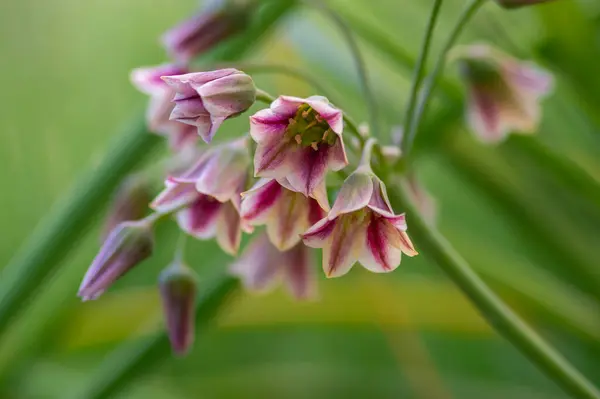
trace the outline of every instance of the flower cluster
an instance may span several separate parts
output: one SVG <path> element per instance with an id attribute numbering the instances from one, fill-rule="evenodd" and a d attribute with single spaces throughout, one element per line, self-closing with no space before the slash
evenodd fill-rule
<path id="1" fill-rule="evenodd" d="M 402 255 L 413 256 L 417 253 L 408 235 L 405 215 L 395 213 L 390 203 L 384 181 L 376 175 L 371 161 L 374 148 L 378 149 L 374 165 L 384 170 L 396 164 L 402 154 L 397 146 L 379 146 L 370 135 L 368 126 L 353 129 L 355 136 L 348 146 L 360 159 L 349 174 L 344 171 L 351 163 L 346 153 L 344 113 L 322 96 L 303 98 L 283 95 L 269 102 L 269 107 L 258 111 L 249 117 L 249 133 L 230 141 L 212 142 L 227 120 L 245 114 L 255 103 L 268 97 L 264 92 L 259 96 L 252 77 L 234 68 L 196 72 L 189 67 L 190 60 L 236 32 L 247 20 L 251 2 L 222 0 L 214 3 L 202 13 L 168 32 L 162 40 L 176 63 L 134 70 L 130 78 L 137 88 L 151 97 L 146 116 L 148 129 L 167 138 L 171 148 L 183 159 L 164 179 L 164 188 L 149 205 L 154 213 L 144 218 L 147 187 L 132 180 L 125 183 L 115 197 L 115 209 L 108 221 L 110 232 L 82 282 L 78 295 L 84 300 L 96 299 L 118 279 L 152 254 L 154 246 L 153 229 L 157 222 L 173 216 L 182 232 L 199 240 L 214 239 L 225 253 L 235 257 L 240 248 L 243 233 L 252 234 L 261 229 L 228 271 L 238 277 L 249 291 L 264 292 L 281 280 L 295 299 L 316 298 L 314 247 L 322 250 L 322 267 L 327 278 L 346 275 L 357 261 L 370 272 L 385 273 L 395 270 L 401 262 Z M 479 45 L 461 48 L 455 53 L 469 90 L 468 114 L 471 126 L 485 141 L 498 141 L 511 131 L 531 132 L 538 123 L 540 111 L 538 100 L 549 92 L 552 82 L 550 75 L 530 65 L 523 64 L 488 47 Z M 194 307 L 197 288 L 195 273 L 184 264 L 180 253 L 176 260 L 160 274 L 159 283 L 167 328 L 174 352 L 185 355 L 193 341 Z M 433 215 L 433 203 L 411 174 L 409 191 L 427 213 Z M 331 207 L 326 176 L 335 171 L 344 176 Z M 500 1 L 504 7 L 542 1 Z M 196 146 L 199 137 L 210 146 Z"/>

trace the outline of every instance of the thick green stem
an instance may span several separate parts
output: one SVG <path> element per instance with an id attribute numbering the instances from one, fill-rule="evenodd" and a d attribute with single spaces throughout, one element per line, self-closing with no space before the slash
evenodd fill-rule
<path id="1" fill-rule="evenodd" d="M 433 70 L 424 85 L 423 93 L 413 116 L 410 124 L 404 132 L 404 137 L 403 148 L 405 156 L 409 154 L 416 135 L 418 131 L 419 127 L 436 86 L 438 78 L 445 66 L 446 58 L 447 54 L 454 45 L 464 28 L 478 9 L 482 6 L 485 0 L 471 0 L 471 2 L 466 6 L 449 36 L 443 48 L 438 57 Z"/>
<path id="2" fill-rule="evenodd" d="M 414 238 L 419 250 L 424 254 L 432 258 L 464 293 L 497 332 L 503 336 L 526 356 L 536 366 L 568 393 L 575 398 L 600 399 L 600 392 L 577 370 L 560 354 L 517 316 L 484 282 L 473 270 L 470 266 L 441 235 L 422 218 L 402 185 L 391 187 L 389 192 L 391 200 L 399 209 L 403 209 L 408 214 L 409 233 Z"/>
<path id="3" fill-rule="evenodd" d="M 78 239 L 82 238 L 87 228 L 96 217 L 100 208 L 104 205 L 119 182 L 128 173 L 161 142 L 160 138 L 146 131 L 143 115 L 140 115 L 126 130 L 127 134 L 118 137 L 107 154 L 106 158 L 98 167 L 83 178 L 60 208 L 52 213 L 50 217 L 40 226 L 35 231 L 23 245 L 17 254 L 2 272 L 2 284 L 0 288 L 0 335 L 7 328 L 11 320 L 47 277 L 53 274 L 60 261 L 76 246 Z"/>
<path id="4" fill-rule="evenodd" d="M 163 360 L 171 355 L 171 349 L 168 337 L 162 332 L 150 338 L 126 344 L 116 350 L 105 359 L 91 379 L 85 386 L 85 390 L 74 395 L 72 399 L 100 399 L 111 398 L 132 384 L 140 377 L 157 367 Z M 239 282 L 234 277 L 227 275 L 217 277 L 211 286 L 202 288 L 196 311 L 196 328 L 197 332 L 204 330 L 221 310 L 228 304 L 229 300 L 239 288 Z"/>
<path id="5" fill-rule="evenodd" d="M 403 127 L 403 133 L 404 131 L 401 147 L 405 151 L 410 142 L 407 134 L 412 123 L 415 108 L 418 101 L 418 95 L 425 73 L 425 69 L 431 41 L 440 10 L 443 0 L 435 0 L 427 25 L 425 35 L 422 42 L 419 57 L 417 61 L 413 75 L 410 93 L 404 116 Z"/>

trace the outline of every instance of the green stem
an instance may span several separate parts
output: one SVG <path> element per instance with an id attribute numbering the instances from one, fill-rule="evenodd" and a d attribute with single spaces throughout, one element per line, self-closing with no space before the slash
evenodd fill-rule
<path id="1" fill-rule="evenodd" d="M 377 109 L 377 103 L 371 87 L 366 67 L 366 63 L 351 29 L 343 18 L 337 13 L 322 3 L 314 3 L 308 0 L 307 3 L 314 6 L 322 11 L 339 29 L 350 51 L 356 67 L 364 98 L 368 111 L 371 131 L 374 136 L 378 137 L 379 133 L 379 127 Z M 361 138 L 361 144 L 364 144 L 364 138 Z"/>
<path id="2" fill-rule="evenodd" d="M 445 238 L 426 222 L 421 216 L 402 185 L 390 187 L 390 197 L 395 205 L 405 210 L 408 215 L 409 231 L 422 252 L 433 259 L 470 300 L 496 331 L 503 336 L 518 349 L 535 365 L 569 394 L 576 398 L 600 399 L 600 392 L 576 369 L 569 362 L 517 316 L 485 283 L 473 270 L 470 266 L 456 251 Z"/>
<path id="3" fill-rule="evenodd" d="M 402 150 L 406 150 L 410 140 L 408 134 L 407 134 L 412 123 L 415 108 L 418 101 L 418 95 L 425 72 L 425 68 L 432 38 L 443 0 L 435 0 L 427 25 L 425 35 L 422 42 L 419 57 L 417 61 L 413 75 L 410 93 L 404 117 L 403 130 L 404 133 L 401 146 Z"/>
<path id="4" fill-rule="evenodd" d="M 445 66 L 446 58 L 447 54 L 453 46 L 467 24 L 475 13 L 483 4 L 486 0 L 471 0 L 469 4 L 465 7 L 439 55 L 432 72 L 425 83 L 422 96 L 412 118 L 411 123 L 405 131 L 403 147 L 405 156 L 409 155 L 413 143 L 421 122 L 436 86 L 438 78 Z"/>
<path id="5" fill-rule="evenodd" d="M 2 272 L 2 284 L 0 288 L 0 335 L 4 332 L 12 319 L 26 302 L 27 298 L 33 295 L 41 284 L 54 273 L 61 260 L 76 246 L 77 241 L 84 236 L 86 229 L 97 216 L 98 211 L 106 202 L 121 179 L 127 174 L 162 141 L 158 136 L 150 134 L 146 131 L 143 115 L 140 115 L 131 126 L 126 129 L 126 134 L 118 137 L 107 153 L 105 160 L 98 167 L 83 178 L 62 206 L 45 220 L 22 246 L 17 254 Z"/>
<path id="6" fill-rule="evenodd" d="M 116 350 L 105 359 L 91 379 L 85 386 L 84 391 L 76 394 L 72 398 L 83 399 L 100 399 L 111 398 L 132 384 L 139 378 L 159 365 L 163 360 L 172 354 L 168 337 L 162 332 L 148 339 L 126 344 Z M 212 284 L 202 289 L 197 304 L 195 319 L 197 332 L 205 329 L 215 317 L 228 303 L 230 299 L 239 289 L 239 282 L 233 277 L 226 274 L 215 279 Z"/>

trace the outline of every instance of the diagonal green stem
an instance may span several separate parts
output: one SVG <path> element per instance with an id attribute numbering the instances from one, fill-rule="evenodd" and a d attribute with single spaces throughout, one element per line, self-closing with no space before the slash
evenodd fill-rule
<path id="1" fill-rule="evenodd" d="M 83 399 L 99 399 L 112 398 L 119 392 L 127 388 L 139 378 L 156 367 L 163 361 L 171 355 L 171 349 L 168 337 L 162 332 L 150 338 L 123 345 L 110 354 L 100 366 L 90 381 L 85 387 L 83 392 L 79 392 L 72 398 Z M 216 278 L 211 285 L 202 289 L 196 310 L 196 328 L 198 332 L 205 329 L 215 317 L 228 303 L 230 299 L 239 289 L 239 281 L 233 277 L 228 275 L 224 275 Z"/>
<path id="2" fill-rule="evenodd" d="M 87 227 L 96 217 L 98 211 L 108 199 L 114 188 L 121 180 L 130 171 L 161 142 L 160 138 L 146 131 L 143 115 L 140 115 L 126 130 L 125 134 L 114 142 L 105 159 L 97 168 L 84 177 L 63 205 L 56 211 L 40 226 L 34 232 L 2 272 L 0 291 L 0 335 L 5 331 L 11 320 L 44 280 L 53 274 L 60 261 L 76 246 L 78 239 L 84 236 Z"/>
<path id="3" fill-rule="evenodd" d="M 443 236 L 427 223 L 421 216 L 402 185 L 395 185 L 389 190 L 390 198 L 397 207 L 405 210 L 408 215 L 409 231 L 422 252 L 433 259 L 462 291 L 496 331 L 503 336 L 534 364 L 564 390 L 575 398 L 600 399 L 600 392 L 572 365 L 559 353 L 526 324 L 493 292 Z"/>
<path id="4" fill-rule="evenodd" d="M 483 4 L 486 0 L 471 0 L 469 4 L 465 7 L 438 57 L 433 70 L 429 76 L 424 86 L 423 93 L 409 125 L 404 132 L 404 136 L 403 149 L 406 156 L 409 154 L 420 124 L 436 86 L 438 78 L 445 66 L 446 58 L 447 54 L 453 46 L 467 24 L 475 13 Z"/>
<path id="5" fill-rule="evenodd" d="M 425 35 L 422 42 L 419 57 L 417 61 L 413 75 L 410 93 L 404 116 L 403 130 L 404 134 L 402 139 L 401 148 L 405 151 L 410 143 L 409 142 L 408 134 L 407 134 L 412 123 L 415 108 L 418 101 L 418 95 L 425 73 L 425 67 L 433 34 L 443 0 L 435 0 L 427 25 Z"/>

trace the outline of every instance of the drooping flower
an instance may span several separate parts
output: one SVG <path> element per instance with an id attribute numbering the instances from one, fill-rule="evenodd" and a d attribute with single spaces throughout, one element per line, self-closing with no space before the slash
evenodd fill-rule
<path id="1" fill-rule="evenodd" d="M 285 179 L 260 179 L 249 191 L 242 193 L 241 216 L 243 220 L 254 226 L 266 225 L 266 231 L 270 240 L 279 251 L 287 251 L 301 241 L 300 234 L 326 215 L 323 210 L 328 211 L 329 205 L 325 188 L 324 182 L 308 197 L 291 189 L 289 182 Z"/>
<path id="2" fill-rule="evenodd" d="M 486 45 L 473 45 L 457 48 L 454 53 L 458 61 L 462 76 L 468 88 L 467 118 L 471 128 L 482 141 L 492 143 L 498 142 L 505 138 L 508 133 L 534 133 L 538 125 L 541 117 L 540 100 L 550 92 L 553 84 L 553 80 L 551 75 L 529 63 L 521 62 Z"/>
<path id="3" fill-rule="evenodd" d="M 554 1 L 552 0 L 495 0 L 499 5 L 505 8 L 511 9 L 512 8 L 516 8 L 526 6 L 534 5 L 551 1 Z"/>
<path id="4" fill-rule="evenodd" d="M 224 40 L 243 30 L 248 23 L 252 2 L 245 0 L 213 0 L 208 2 L 207 6 L 197 14 L 174 27 L 165 33 L 162 38 L 162 42 L 171 57 L 182 63 L 187 63 L 197 56 L 209 50 Z"/>
<path id="5" fill-rule="evenodd" d="M 194 322 L 194 311 L 197 292 L 197 280 L 193 271 L 178 260 L 162 271 L 159 277 L 159 285 L 165 322 L 172 349 L 178 355 L 185 355 L 193 344 L 195 327 Z"/>
<path id="6" fill-rule="evenodd" d="M 84 301 L 96 299 L 111 285 L 135 266 L 150 256 L 152 252 L 154 244 L 152 229 L 152 224 L 148 219 L 138 221 L 128 221 L 117 225 L 107 238 L 88 270 L 79 288 L 78 295 Z"/>
<path id="7" fill-rule="evenodd" d="M 342 137 L 343 125 L 343 113 L 331 105 L 325 97 L 313 96 L 305 99 L 287 96 L 281 96 L 272 103 L 270 108 L 259 111 L 250 118 L 250 134 L 257 143 L 254 162 L 256 176 L 277 179 L 286 179 L 294 190 L 309 196 L 322 182 L 328 169 L 339 171 L 348 164 Z"/>
<path id="8" fill-rule="evenodd" d="M 301 243 L 297 244 L 290 249 L 282 252 L 273 246 L 266 234 L 259 234 L 248 246 L 240 258 L 230 268 L 231 273 L 239 277 L 246 289 L 252 292 L 263 293 L 272 289 L 282 281 L 290 294 L 295 298 L 301 300 L 313 299 L 316 295 L 316 279 L 312 253 L 310 249 Z"/>
<path id="9" fill-rule="evenodd" d="M 142 92 L 150 96 L 150 101 L 147 109 L 146 116 L 149 130 L 167 138 L 171 148 L 178 151 L 196 142 L 198 137 L 196 130 L 193 126 L 170 120 L 170 115 L 174 107 L 172 100 L 175 93 L 160 77 L 167 75 L 178 75 L 187 73 L 188 69 L 172 64 L 165 64 L 153 67 L 147 67 L 134 69 L 131 74 L 131 80 L 135 87 Z"/>
<path id="10" fill-rule="evenodd" d="M 253 229 L 240 219 L 240 193 L 244 191 L 250 163 L 249 155 L 245 146 L 246 139 L 241 139 L 212 148 L 202 154 L 196 164 L 179 176 L 173 176 L 168 178 L 165 183 L 166 187 L 152 203 L 151 207 L 160 213 L 177 211 L 176 218 L 181 229 L 187 233 L 199 239 L 208 239 L 216 237 L 218 243 L 225 252 L 233 255 L 237 252 L 240 243 L 242 230 L 249 232 Z"/>
<path id="11" fill-rule="evenodd" d="M 395 215 L 389 202 L 384 183 L 367 167 L 361 166 L 344 181 L 334 204 L 327 216 L 314 225 L 302 235 L 304 243 L 310 247 L 323 248 L 323 268 L 327 277 L 337 277 L 346 274 L 357 260 L 367 269 L 376 273 L 390 272 L 399 266 L 402 253 L 412 257 L 417 254 L 406 232 L 407 228 L 404 215 Z"/>
<path id="12" fill-rule="evenodd" d="M 143 218 L 148 209 L 148 204 L 151 199 L 149 183 L 143 176 L 137 174 L 128 176 L 124 179 L 115 191 L 106 217 L 102 236 L 104 240 L 116 226 L 122 222 L 137 220 Z"/>
<path id="13" fill-rule="evenodd" d="M 173 76 L 163 76 L 164 82 L 177 93 L 174 98 L 175 106 L 170 115 L 170 119 L 196 127 L 198 133 L 205 142 L 209 143 L 222 123 L 227 119 L 238 115 L 244 112 L 253 105 L 256 97 L 256 89 L 251 77 L 244 73 L 232 68 L 205 72 L 199 72 Z"/>

